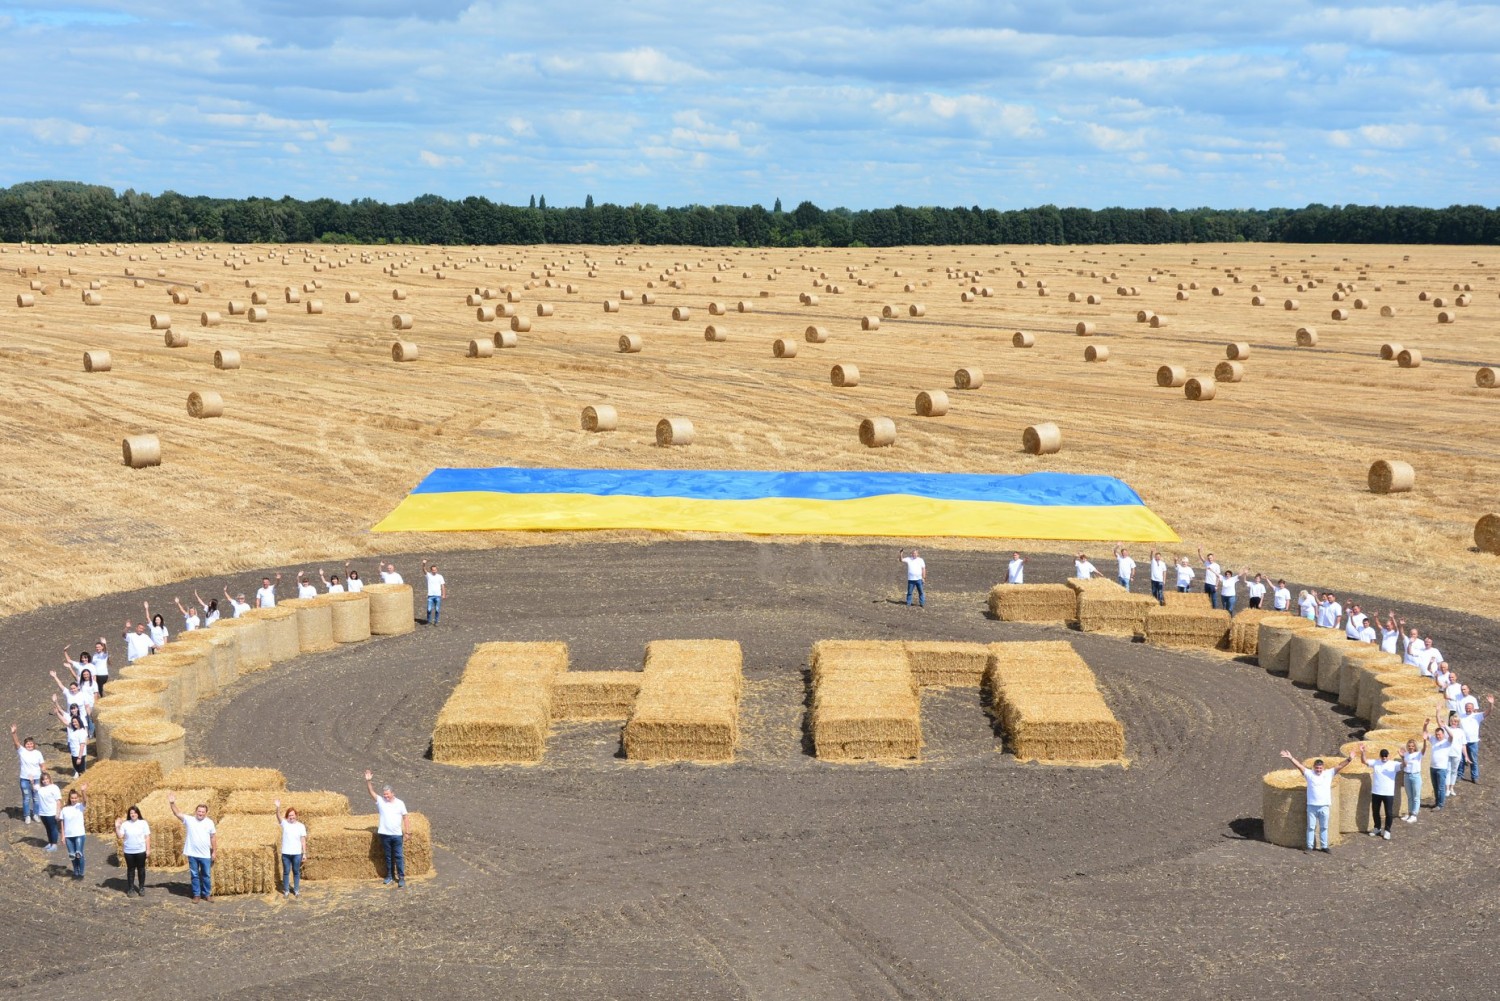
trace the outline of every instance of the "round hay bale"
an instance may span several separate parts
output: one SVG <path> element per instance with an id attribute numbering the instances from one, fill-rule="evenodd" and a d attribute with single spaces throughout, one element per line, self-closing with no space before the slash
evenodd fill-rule
<path id="1" fill-rule="evenodd" d="M 1168 322 L 1166 318 L 1158 314 L 1153 314 L 1149 320 L 1149 326 L 1152 328 L 1160 328 L 1167 325 Z"/>
<path id="2" fill-rule="evenodd" d="M 294 609 L 297 614 L 298 643 L 302 653 L 320 652 L 332 649 L 337 645 L 333 635 L 333 604 L 325 594 L 309 599 L 289 599 L 279 602 L 276 607 Z M 367 585 L 367 590 L 374 585 Z"/>
<path id="3" fill-rule="evenodd" d="M 1244 372 L 1244 364 L 1237 361 L 1222 361 L 1215 366 L 1214 377 L 1215 382 L 1238 383 L 1243 380 Z"/>
<path id="4" fill-rule="evenodd" d="M 937 417 L 946 415 L 949 409 L 949 402 L 946 392 L 938 390 L 923 391 L 918 394 L 915 401 L 915 409 L 918 415 L 926 417 Z"/>
<path id="5" fill-rule="evenodd" d="M 615 313 L 619 312 L 620 306 L 620 301 L 613 299 L 606 299 L 603 303 L 604 311 L 607 313 Z"/>
<path id="6" fill-rule="evenodd" d="M 382 636 L 400 635 L 413 631 L 416 619 L 413 590 L 410 584 L 367 584 L 362 593 L 369 596 L 369 627 L 371 635 Z"/>
<path id="7" fill-rule="evenodd" d="M 254 306 L 247 311 L 247 318 L 250 323 L 267 323 L 270 315 L 269 311 L 266 307 Z"/>
<path id="8" fill-rule="evenodd" d="M 1210 291 L 1212 296 L 1221 296 L 1224 294 L 1224 290 L 1218 286 L 1213 286 Z"/>
<path id="9" fill-rule="evenodd" d="M 831 369 L 830 376 L 831 384 L 835 387 L 853 387 L 858 385 L 860 376 L 857 366 L 850 364 L 835 364 Z"/>
<path id="10" fill-rule="evenodd" d="M 84 372 L 106 372 L 111 370 L 112 362 L 109 352 L 96 350 L 84 352 L 83 361 Z"/>
<path id="11" fill-rule="evenodd" d="M 1483 552 L 1500 556 L 1500 514 L 1489 513 L 1482 516 L 1477 520 L 1474 530 L 1474 538 L 1476 546 Z"/>
<path id="12" fill-rule="evenodd" d="M 1206 401 L 1214 399 L 1216 394 L 1216 381 L 1210 377 L 1194 377 L 1187 380 L 1184 386 L 1185 396 L 1188 400 L 1197 401 Z"/>
<path id="13" fill-rule="evenodd" d="M 312 315 L 318 315 L 324 313 L 324 306 L 322 301 L 317 299 L 310 299 L 305 303 L 306 313 Z"/>
<path id="14" fill-rule="evenodd" d="M 687 321 L 691 319 L 691 309 L 683 306 L 678 306 L 673 308 L 672 313 L 672 319 L 675 321 Z"/>
<path id="15" fill-rule="evenodd" d="M 413 326 L 413 315 L 397 313 L 392 315 L 391 320 L 391 327 L 395 330 L 410 330 Z"/>
<path id="16" fill-rule="evenodd" d="M 1389 361 L 1394 360 L 1404 349 L 1400 343 L 1392 342 L 1387 342 L 1382 344 L 1379 352 L 1380 359 Z"/>
<path id="17" fill-rule="evenodd" d="M 206 311 L 200 314 L 200 325 L 203 327 L 215 327 L 220 325 L 222 321 L 220 313 L 213 311 Z"/>
<path id="18" fill-rule="evenodd" d="M 1023 449 L 1031 455 L 1055 454 L 1061 449 L 1061 431 L 1055 423 L 1047 422 L 1026 427 L 1023 431 Z"/>
<path id="19" fill-rule="evenodd" d="M 494 356 L 495 345 L 491 339 L 469 341 L 466 357 L 471 358 L 489 358 Z"/>
<path id="20" fill-rule="evenodd" d="M 159 439 L 153 435 L 126 436 L 122 441 L 123 464 L 129 467 L 138 469 L 161 464 L 161 453 Z"/>
<path id="21" fill-rule="evenodd" d="M 1016 348 L 1030 348 L 1035 346 L 1035 335 L 1027 332 L 1016 331 L 1012 337 L 1012 346 Z"/>
<path id="22" fill-rule="evenodd" d="M 392 288 L 392 299 L 396 301 L 401 301 L 407 299 L 407 293 L 404 289 L 398 288 Z"/>
<path id="23" fill-rule="evenodd" d="M 391 345 L 391 357 L 394 362 L 409 362 L 417 360 L 419 353 L 418 346 L 412 342 L 397 340 Z"/>
<path id="24" fill-rule="evenodd" d="M 155 330 L 169 330 L 173 322 L 169 314 L 151 314 L 149 318 L 150 329 Z"/>
<path id="25" fill-rule="evenodd" d="M 1468 294 L 1460 294 L 1454 299 L 1454 304 L 1459 307 L 1466 307 L 1470 305 L 1472 301 L 1472 296 Z"/>
<path id="26" fill-rule="evenodd" d="M 612 406 L 599 404 L 584 407 L 581 413 L 581 429 L 588 432 L 600 432 L 617 430 L 618 424 L 618 416 L 616 408 Z"/>
<path id="27" fill-rule="evenodd" d="M 721 316 L 726 314 L 726 307 L 722 302 L 712 301 L 708 303 L 708 311 L 711 316 Z M 805 300 L 805 294 L 801 297 Z"/>
<path id="28" fill-rule="evenodd" d="M 642 305 L 653 305 L 657 299 L 653 293 L 643 293 L 640 297 L 640 301 Z"/>
<path id="29" fill-rule="evenodd" d="M 888 319 L 895 318 L 897 314 L 897 307 L 888 304 L 882 307 L 881 316 L 882 319 Z"/>
<path id="30" fill-rule="evenodd" d="M 954 374 L 954 387 L 959 390 L 976 390 L 982 387 L 984 380 L 984 372 L 976 366 L 966 366 L 956 370 Z"/>
<path id="31" fill-rule="evenodd" d="M 1075 334 L 1078 336 L 1092 336 L 1095 332 L 1096 328 L 1094 322 L 1084 321 L 1080 321 L 1075 326 Z"/>
<path id="32" fill-rule="evenodd" d="M 1284 303 L 1284 310 L 1289 311 L 1297 311 L 1300 307 L 1300 303 L 1295 299 L 1286 299 Z"/>
<path id="33" fill-rule="evenodd" d="M 1381 306 L 1380 315 L 1387 318 L 1396 316 L 1396 310 L 1390 305 Z"/>
<path id="34" fill-rule="evenodd" d="M 1179 301 L 1187 301 L 1190 297 L 1190 293 L 1186 291 L 1178 291 L 1175 298 Z"/>
<path id="35" fill-rule="evenodd" d="M 969 302 L 973 302 L 976 298 L 973 293 L 966 291 L 962 292 L 960 297 L 962 302 L 968 303 Z"/>
<path id="36" fill-rule="evenodd" d="M 880 323 L 880 318 L 873 315 L 866 315 L 861 317 L 860 325 L 862 330 L 869 331 L 879 329 Z"/>
<path id="37" fill-rule="evenodd" d="M 1263 778 L 1262 816 L 1264 837 L 1269 843 L 1290 848 L 1304 848 L 1306 843 L 1306 780 L 1302 772 L 1296 769 L 1280 769 L 1269 773 Z M 1327 831 L 1329 847 L 1342 843 L 1345 825 L 1340 806 L 1344 800 L 1343 785 L 1347 780 L 1337 776 L 1332 783 L 1333 790 Z M 1339 763 L 1340 758 L 1331 755 L 1324 758 L 1326 769 Z"/>
<path id="38" fill-rule="evenodd" d="M 1368 484 L 1370 492 L 1377 494 L 1384 494 L 1409 492 L 1414 484 L 1414 471 L 1411 465 L 1403 461 L 1381 459 L 1371 465 L 1368 475 Z"/>
<path id="39" fill-rule="evenodd" d="M 345 303 L 351 304 L 360 302 L 361 293 L 357 291 L 346 291 L 344 298 Z"/>
<path id="40" fill-rule="evenodd" d="M 160 764 L 164 773 L 183 766 L 185 762 L 185 729 L 179 724 L 164 720 L 127 723 L 114 728 L 111 734 L 111 759 L 121 761 L 156 762 Z"/>
<path id="41" fill-rule="evenodd" d="M 618 353 L 639 353 L 642 348 L 642 339 L 640 335 L 634 334 L 621 334 L 618 339 Z"/>
<path id="42" fill-rule="evenodd" d="M 1090 294 L 1085 297 L 1085 303 L 1092 305 L 1102 305 L 1102 297 L 1096 294 Z"/>
<path id="43" fill-rule="evenodd" d="M 184 333 L 168 329 L 163 334 L 164 345 L 169 348 L 175 348 L 184 347 L 189 344 L 189 337 Z"/>
<path id="44" fill-rule="evenodd" d="M 1395 356 L 1399 367 L 1404 368 L 1415 368 L 1421 365 L 1422 357 L 1420 351 L 1415 349 L 1403 349 Z"/>
<path id="45" fill-rule="evenodd" d="M 370 599 L 366 592 L 322 595 L 330 602 L 332 610 L 332 627 L 334 641 L 341 644 L 365 641 L 371 636 Z"/>
<path id="46" fill-rule="evenodd" d="M 96 290 L 86 290 L 82 292 L 81 299 L 84 305 L 93 306 L 97 306 L 102 305 L 103 301 L 102 294 Z"/>
<path id="47" fill-rule="evenodd" d="M 1475 382 L 1477 387 L 1485 389 L 1491 389 L 1496 387 L 1497 383 L 1497 377 L 1495 369 L 1490 367 L 1482 367 L 1477 370 L 1475 377 Z"/>
<path id="48" fill-rule="evenodd" d="M 1456 322 L 1456 313 L 1444 310 L 1437 313 L 1437 322 L 1441 324 L 1451 324 Z"/>
<path id="49" fill-rule="evenodd" d="M 692 423 L 688 418 L 663 418 L 658 421 L 655 431 L 655 439 L 658 447 L 685 446 L 693 443 L 695 431 Z"/>
<path id="50" fill-rule="evenodd" d="M 752 302 L 742 300 L 737 302 L 736 308 L 739 313 L 748 313 L 752 312 L 754 307 Z"/>
<path id="51" fill-rule="evenodd" d="M 1266 302 L 1265 296 L 1259 295 L 1253 295 L 1251 301 L 1251 305 L 1257 307 L 1264 306 Z"/>
<path id="52" fill-rule="evenodd" d="M 1364 310 L 1368 309 L 1369 305 L 1368 301 L 1362 298 L 1357 298 L 1353 300 L 1353 308 L 1356 310 Z"/>
<path id="53" fill-rule="evenodd" d="M 1296 332 L 1296 344 L 1300 347 L 1315 347 L 1318 343 L 1318 335 L 1316 329 L 1311 327 L 1300 327 Z"/>
<path id="54" fill-rule="evenodd" d="M 1348 319 L 1350 315 L 1349 309 L 1337 308 L 1331 311 L 1331 318 L 1337 321 L 1343 321 Z"/>
<path id="55" fill-rule="evenodd" d="M 16 296 L 16 304 L 18 308 L 27 308 L 34 307 L 36 302 L 34 295 L 29 293 L 21 293 Z"/>
<path id="56" fill-rule="evenodd" d="M 171 290 L 170 295 L 173 305 L 185 305 L 190 303 L 190 297 L 185 291 L 179 290 Z"/>
<path id="57" fill-rule="evenodd" d="M 495 306 L 487 305 L 483 305 L 476 307 L 475 316 L 476 322 L 492 322 L 496 319 L 497 313 Z"/>
<path id="58" fill-rule="evenodd" d="M 1226 358 L 1232 361 L 1242 361 L 1248 357 L 1250 352 L 1250 344 L 1243 342 L 1232 342 L 1226 346 Z"/>
<path id="59" fill-rule="evenodd" d="M 215 368 L 219 370 L 238 370 L 241 366 L 241 359 L 239 351 L 232 349 L 217 349 L 214 354 L 213 363 Z"/>
<path id="60" fill-rule="evenodd" d="M 720 326 L 710 324 L 705 327 L 704 335 L 705 341 L 714 342 L 723 342 L 727 340 L 727 331 Z"/>
<path id="61" fill-rule="evenodd" d="M 546 317 L 554 315 L 555 309 L 552 303 L 537 303 L 536 313 L 538 317 Z"/>
<path id="62" fill-rule="evenodd" d="M 517 333 L 524 332 L 529 332 L 532 326 L 530 318 L 519 315 L 515 315 L 510 318 L 510 330 Z"/>
<path id="63" fill-rule="evenodd" d="M 804 332 L 804 337 L 807 343 L 826 343 L 829 335 L 826 329 L 820 326 L 813 325 L 806 328 Z"/>
<path id="64" fill-rule="evenodd" d="M 923 304 L 913 303 L 908 306 L 908 315 L 911 317 L 921 317 L 925 316 L 927 307 Z"/>
<path id="65" fill-rule="evenodd" d="M 1447 300 L 1443 297 L 1439 296 L 1431 298 L 1432 305 L 1436 308 L 1442 308 L 1448 305 Z"/>
<path id="66" fill-rule="evenodd" d="M 295 304 L 301 301 L 301 290 L 289 286 L 284 289 L 284 299 L 287 304 Z"/>
<path id="67" fill-rule="evenodd" d="M 1173 365 L 1161 365 L 1156 372 L 1156 383 L 1158 387 L 1167 388 L 1178 388 L 1183 386 L 1188 378 L 1184 367 Z"/>
<path id="68" fill-rule="evenodd" d="M 220 394 L 214 391 L 195 391 L 190 393 L 187 399 L 187 412 L 190 417 L 201 419 L 219 417 L 223 415 L 224 407 Z"/>
<path id="69" fill-rule="evenodd" d="M 858 435 L 861 444 L 871 448 L 892 446 L 896 437 L 896 428 L 893 420 L 885 417 L 864 418 L 859 425 Z"/>
<path id="70" fill-rule="evenodd" d="M 1090 345 L 1085 348 L 1084 357 L 1086 362 L 1104 362 L 1108 360 L 1110 355 L 1110 349 L 1106 346 L 1100 346 Z"/>
<path id="71" fill-rule="evenodd" d="M 268 305 L 268 296 L 265 292 L 256 290 L 251 293 L 250 305 L 255 306 L 261 306 Z"/>
<path id="72" fill-rule="evenodd" d="M 773 343 L 773 356 L 777 358 L 792 358 L 797 356 L 798 344 L 793 338 L 777 338 Z"/>

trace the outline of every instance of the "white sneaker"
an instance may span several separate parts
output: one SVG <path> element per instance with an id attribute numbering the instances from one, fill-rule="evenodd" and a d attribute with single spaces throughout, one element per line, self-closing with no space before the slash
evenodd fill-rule
<path id="1" fill-rule="evenodd" d="M 1368 832 L 1369 836 L 1378 837 L 1381 832 L 1378 830 L 1373 830 Z"/>
<path id="2" fill-rule="evenodd" d="M 1413 815 L 1408 815 L 1404 820 L 1409 823 L 1413 823 L 1417 821 L 1417 817 L 1414 813 Z"/>
<path id="3" fill-rule="evenodd" d="M 33 823 L 33 818 L 27 815 L 24 819 L 25 824 L 29 825 Z"/>
<path id="4" fill-rule="evenodd" d="M 1389 831 L 1383 831 L 1382 834 L 1382 838 L 1387 841 L 1391 840 L 1391 835 Z"/>

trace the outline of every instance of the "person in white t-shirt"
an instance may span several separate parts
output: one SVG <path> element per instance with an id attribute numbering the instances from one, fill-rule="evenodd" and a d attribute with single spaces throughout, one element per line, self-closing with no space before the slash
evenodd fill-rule
<path id="1" fill-rule="evenodd" d="M 1283 579 L 1277 579 L 1272 595 L 1272 609 L 1279 612 L 1290 612 L 1292 598 L 1290 590 Z"/>
<path id="2" fill-rule="evenodd" d="M 1478 784 L 1479 772 L 1477 757 L 1480 743 L 1480 727 L 1494 707 L 1496 698 L 1490 694 L 1486 699 L 1489 709 L 1485 711 L 1478 711 L 1476 702 L 1472 699 L 1466 701 L 1460 715 L 1460 728 L 1466 744 L 1465 757 L 1469 770 L 1471 783 Z M 1463 769 L 1461 764 L 1459 778 L 1463 778 Z"/>
<path id="3" fill-rule="evenodd" d="M 1435 675 L 1439 667 L 1443 662 L 1443 654 L 1429 634 L 1424 640 L 1426 647 L 1423 653 L 1423 662 L 1420 669 L 1423 674 L 1430 677 Z"/>
<path id="4" fill-rule="evenodd" d="M 1401 638 L 1401 632 L 1393 613 L 1388 611 L 1385 620 L 1380 624 L 1379 643 L 1381 651 L 1388 654 L 1397 654 Z"/>
<path id="5" fill-rule="evenodd" d="M 1299 592 L 1298 605 L 1300 615 L 1309 621 L 1315 621 L 1317 606 L 1317 600 L 1313 593 L 1304 589 Z"/>
<path id="6" fill-rule="evenodd" d="M 1167 563 L 1158 550 L 1152 549 L 1149 560 L 1149 574 L 1152 597 L 1156 599 L 1159 605 L 1164 604 L 1164 594 Z"/>
<path id="7" fill-rule="evenodd" d="M 162 615 L 158 614 L 153 615 L 150 610 L 149 602 L 143 602 L 145 617 L 148 623 L 148 631 L 151 637 L 154 648 L 152 652 L 159 652 L 165 645 L 169 639 L 170 633 Z"/>
<path id="8" fill-rule="evenodd" d="M 125 641 L 127 650 L 127 662 L 132 663 L 148 655 L 154 651 L 156 646 L 147 628 L 147 623 L 143 622 L 137 623 L 133 626 L 130 620 L 125 620 L 123 637 Z"/>
<path id="9" fill-rule="evenodd" d="M 93 735 L 92 715 L 96 697 L 96 690 L 92 687 L 86 688 L 77 679 L 65 685 L 54 670 L 48 673 L 62 692 L 69 708 L 78 707 L 78 715 L 85 723 L 89 734 Z M 53 698 L 54 705 L 58 702 L 55 694 Z M 66 716 L 62 716 L 64 722 L 66 726 Z"/>
<path id="10" fill-rule="evenodd" d="M 446 582 L 444 576 L 438 572 L 437 564 L 428 565 L 424 557 L 422 563 L 422 568 L 426 578 L 427 594 L 427 602 L 426 623 L 432 625 L 437 625 L 440 617 L 442 601 L 446 599 Z M 925 563 L 922 577 L 925 582 Z"/>
<path id="11" fill-rule="evenodd" d="M 1466 739 L 1463 734 L 1460 713 L 1452 710 L 1448 716 L 1447 727 L 1452 738 L 1452 743 L 1446 776 L 1447 784 L 1447 794 L 1450 798 L 1457 795 L 1456 784 L 1464 762 L 1468 760 Z"/>
<path id="12" fill-rule="evenodd" d="M 67 792 L 67 804 L 58 812 L 62 835 L 66 844 L 74 878 L 78 880 L 83 880 L 85 866 L 84 853 L 86 841 L 86 803 L 87 783 L 81 781 L 76 788 Z"/>
<path id="13" fill-rule="evenodd" d="M 35 787 L 38 809 L 38 816 L 44 827 L 47 837 L 46 851 L 54 852 L 58 849 L 60 838 L 59 812 L 62 798 L 62 789 L 52 779 L 49 773 L 43 769 Z"/>
<path id="14" fill-rule="evenodd" d="M 1394 819 L 1396 782 L 1401 769 L 1401 762 L 1391 759 L 1389 748 L 1381 748 L 1378 761 L 1371 762 L 1366 755 L 1365 746 L 1360 744 L 1358 751 L 1361 762 L 1370 768 L 1372 780 L 1371 791 L 1372 827 L 1369 834 L 1391 840 L 1390 826 Z"/>
<path id="15" fill-rule="evenodd" d="M 121 843 L 121 854 L 126 862 L 127 878 L 126 897 L 134 890 L 138 896 L 144 896 L 146 863 L 150 850 L 151 831 L 138 806 L 132 805 L 127 809 L 125 817 L 115 819 L 115 831 Z"/>
<path id="16" fill-rule="evenodd" d="M 363 591 L 364 587 L 364 583 L 357 570 L 351 568 L 346 561 L 345 586 L 348 593 L 358 593 Z"/>
<path id="17" fill-rule="evenodd" d="M 327 594 L 341 594 L 346 592 L 338 574 L 334 574 L 330 579 L 320 567 L 319 574 Z"/>
<path id="18" fill-rule="evenodd" d="M 1418 629 L 1412 627 L 1406 637 L 1403 652 L 1403 663 L 1408 666 L 1419 668 L 1423 665 L 1426 645 L 1421 638 Z M 1404 633 L 1406 624 L 1403 619 L 1401 626 Z"/>
<path id="19" fill-rule="evenodd" d="M 1328 843 L 1333 779 L 1354 760 L 1350 757 L 1331 769 L 1327 768 L 1322 758 L 1315 759 L 1312 768 L 1307 768 L 1287 749 L 1280 753 L 1302 772 L 1307 784 L 1306 800 L 1307 820 L 1305 851 L 1313 851 L 1316 833 L 1319 843 L 1318 850 L 1324 853 L 1331 852 Z"/>
<path id="20" fill-rule="evenodd" d="M 1435 796 L 1434 811 L 1438 811 L 1444 808 L 1448 787 L 1446 774 L 1451 755 L 1452 746 L 1455 741 L 1463 739 L 1461 733 L 1454 733 L 1439 725 L 1433 732 L 1430 744 L 1430 761 L 1429 770 Z"/>
<path id="21" fill-rule="evenodd" d="M 1237 599 L 1236 588 L 1241 576 L 1228 569 L 1222 569 L 1219 576 L 1219 597 L 1220 607 L 1233 615 L 1235 610 Z"/>
<path id="22" fill-rule="evenodd" d="M 1211 606 L 1216 609 L 1219 607 L 1219 591 L 1221 568 L 1215 558 L 1213 553 L 1204 554 L 1201 545 L 1198 549 L 1199 558 L 1203 565 L 1204 570 L 1203 591 L 1210 596 Z"/>
<path id="23" fill-rule="evenodd" d="M 315 586 L 303 575 L 299 573 L 297 582 L 298 590 L 298 598 L 304 600 L 318 597 L 318 593 Z"/>
<path id="24" fill-rule="evenodd" d="M 1461 714 L 1465 705 L 1473 699 L 1469 686 L 1461 681 L 1455 674 L 1451 676 L 1449 685 L 1444 688 L 1443 694 L 1449 712 Z"/>
<path id="25" fill-rule="evenodd" d="M 365 773 L 366 787 L 375 803 L 379 817 L 377 831 L 384 853 L 386 868 L 385 884 L 390 885 L 394 880 L 400 888 L 405 888 L 404 857 L 404 838 L 409 832 L 410 823 L 407 809 L 403 801 L 396 798 L 391 787 L 387 785 L 377 794 L 373 785 L 373 773 L 367 769 Z"/>
<path id="26" fill-rule="evenodd" d="M 1114 550 L 1114 554 L 1117 561 L 1117 582 L 1128 591 L 1131 587 L 1136 567 L 1136 562 L 1129 554 L 1125 547 L 1121 545 L 1117 545 Z"/>
<path id="27" fill-rule="evenodd" d="M 273 608 L 276 603 L 275 585 L 270 577 L 263 577 L 261 587 L 256 591 L 255 606 L 259 608 Z M 275 576 L 275 582 L 279 583 L 283 576 L 278 572 Z"/>
<path id="28" fill-rule="evenodd" d="M 232 609 L 234 618 L 239 618 L 251 610 L 251 605 L 247 602 L 245 593 L 239 593 L 237 596 L 231 595 L 226 585 L 223 589 L 224 595 Z"/>
<path id="29" fill-rule="evenodd" d="M 184 826 L 183 854 L 187 861 L 190 874 L 190 888 L 194 902 L 210 900 L 212 892 L 212 866 L 216 857 L 217 845 L 216 825 L 208 816 L 208 804 L 199 804 L 191 816 L 184 815 L 177 809 L 175 793 L 169 791 L 167 797 L 169 807 L 174 815 Z"/>
<path id="30" fill-rule="evenodd" d="M 1315 621 L 1320 628 L 1338 628 L 1342 620 L 1343 608 L 1333 593 L 1326 593 L 1322 597 L 1318 607 L 1318 615 Z"/>
<path id="31" fill-rule="evenodd" d="M 1406 813 L 1402 817 L 1407 823 L 1417 822 L 1421 804 L 1423 776 L 1422 771 L 1422 762 L 1429 748 L 1430 732 L 1430 722 L 1424 722 L 1420 745 L 1415 738 L 1408 739 L 1405 749 L 1401 754 L 1403 787 L 1405 798 Z"/>
<path id="32" fill-rule="evenodd" d="M 917 595 L 919 608 L 925 608 L 926 565 L 918 550 L 912 548 L 910 556 L 906 555 L 906 551 L 903 547 L 899 552 L 900 561 L 904 564 L 906 576 L 906 592 L 905 603 L 907 607 L 911 607 L 913 592 Z M 429 586 L 429 596 L 431 591 Z"/>
<path id="33" fill-rule="evenodd" d="M 1247 571 L 1244 576 L 1246 587 L 1249 609 L 1261 609 L 1264 602 L 1264 597 L 1268 589 L 1268 585 L 1264 577 L 1259 574 L 1252 574 Z"/>
<path id="34" fill-rule="evenodd" d="M 1015 552 L 1008 564 L 1007 584 L 1023 584 L 1025 567 L 1028 561 L 1021 553 Z"/>
<path id="35" fill-rule="evenodd" d="M 217 598 L 205 602 L 195 588 L 194 596 L 204 613 L 202 626 L 206 628 L 214 625 L 221 618 Z"/>
<path id="36" fill-rule="evenodd" d="M 391 563 L 381 562 L 379 565 L 379 572 L 383 584 L 401 584 L 405 582 L 400 574 Z"/>
<path id="37" fill-rule="evenodd" d="M 74 779 L 83 775 L 86 770 L 89 738 L 89 730 L 81 715 L 72 715 L 63 711 L 57 702 L 56 696 L 53 696 L 53 713 L 62 723 L 65 729 L 68 748 L 72 761 Z"/>
<path id="38" fill-rule="evenodd" d="M 12 723 L 10 727 L 11 736 L 18 755 L 19 767 L 19 781 L 22 798 L 23 819 L 26 824 L 30 824 L 39 815 L 36 794 L 36 785 L 41 777 L 44 765 L 44 756 L 38 748 L 34 737 L 28 737 L 23 740 L 18 737 L 18 724 Z"/>
<path id="39" fill-rule="evenodd" d="M 1196 573 L 1187 556 L 1178 558 L 1176 565 L 1176 588 L 1178 592 L 1185 593 L 1189 591 Z"/>
<path id="40" fill-rule="evenodd" d="M 301 871 L 306 852 L 307 828 L 300 820 L 296 809 L 290 807 L 282 815 L 280 799 L 274 803 L 276 817 L 281 830 L 281 846 L 283 877 L 283 898 L 300 897 Z"/>
<path id="41" fill-rule="evenodd" d="M 1075 578 L 1085 580 L 1091 579 L 1098 574 L 1097 568 L 1091 563 L 1086 554 L 1078 553 L 1075 557 Z"/>
<path id="42" fill-rule="evenodd" d="M 1352 604 L 1345 617 L 1345 631 L 1347 639 L 1355 641 L 1359 640 L 1367 618 L 1358 604 Z"/>
<path id="43" fill-rule="evenodd" d="M 1358 637 L 1359 642 L 1374 645 L 1377 641 L 1377 633 L 1371 619 L 1367 618 L 1366 619 Z"/>
<path id="44" fill-rule="evenodd" d="M 173 598 L 184 621 L 184 632 L 194 631 L 202 627 L 202 620 L 197 609 L 188 606 L 184 606 L 180 598 Z"/>

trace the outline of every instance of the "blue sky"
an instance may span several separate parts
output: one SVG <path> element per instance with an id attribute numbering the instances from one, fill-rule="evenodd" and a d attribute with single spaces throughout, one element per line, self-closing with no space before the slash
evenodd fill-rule
<path id="1" fill-rule="evenodd" d="M 0 185 L 47 177 L 186 194 L 408 199 L 424 192 L 518 203 L 542 193 L 553 206 L 595 201 L 753 204 L 888 205 L 1265 207 L 1328 204 L 1500 204 L 1500 7 L 1491 4 L 1325 5 L 1279 0 L 1230 6 L 1162 0 L 1154 4 L 963 2 L 690 3 L 662 2 L 521 4 L 456 0 L 67 0 L 41 7 L 0 3 Z"/>

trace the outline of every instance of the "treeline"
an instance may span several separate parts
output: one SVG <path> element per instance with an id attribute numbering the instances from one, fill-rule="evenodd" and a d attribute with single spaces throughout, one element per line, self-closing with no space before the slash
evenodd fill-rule
<path id="1" fill-rule="evenodd" d="M 544 197 L 525 206 L 504 205 L 479 196 L 455 201 L 428 194 L 396 205 L 363 198 L 356 201 L 190 197 L 171 192 L 152 195 L 72 182 L 29 182 L 0 190 L 0 240 L 70 243 L 159 242 L 438 244 L 672 244 L 706 246 L 852 246 L 1239 242 L 1445 244 L 1500 244 L 1500 210 L 1471 205 L 1443 208 L 1311 205 L 1300 209 L 1233 210 L 1105 209 L 1059 208 L 1051 205 L 1019 210 L 898 206 L 873 210 L 823 209 L 806 200 L 788 212 L 780 206 L 685 206 L 594 204 L 591 196 L 583 207 L 547 207 Z"/>

